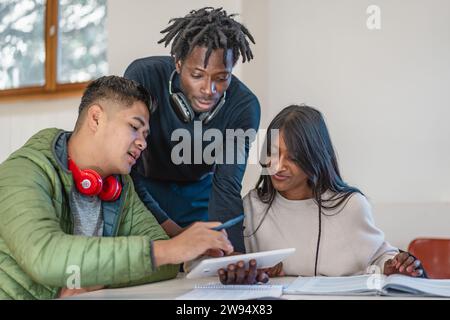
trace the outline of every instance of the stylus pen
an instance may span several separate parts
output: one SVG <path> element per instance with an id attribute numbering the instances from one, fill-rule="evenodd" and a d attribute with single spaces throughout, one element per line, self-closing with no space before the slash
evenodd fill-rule
<path id="1" fill-rule="evenodd" d="M 229 220 L 226 222 L 216 227 L 212 228 L 212 230 L 220 231 L 220 230 L 229 228 L 229 227 L 233 226 L 238 223 L 244 219 L 244 214 L 239 215 L 239 216 Z"/>

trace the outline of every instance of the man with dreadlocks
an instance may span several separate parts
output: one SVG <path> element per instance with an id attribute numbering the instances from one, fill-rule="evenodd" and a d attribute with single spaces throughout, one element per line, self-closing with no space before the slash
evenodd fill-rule
<path id="1" fill-rule="evenodd" d="M 233 19 L 234 15 L 228 15 L 226 10 L 207 7 L 192 11 L 184 17 L 170 20 L 167 28 L 160 32 L 166 35 L 157 43 L 162 43 L 166 46 L 172 41 L 171 56 L 155 56 L 136 60 L 126 69 L 125 76 L 142 84 L 157 99 L 157 107 L 152 113 L 150 125 L 151 131 L 147 139 L 148 148 L 144 151 L 132 174 L 136 189 L 140 197 L 169 235 L 174 236 L 195 221 L 208 220 L 216 220 L 224 222 L 243 213 L 242 199 L 240 194 L 242 180 L 252 139 L 244 139 L 241 150 L 231 152 L 244 154 L 243 161 L 226 161 L 229 152 L 226 134 L 227 129 L 247 131 L 252 128 L 256 133 L 260 120 L 260 105 L 255 95 L 237 78 L 232 74 L 232 70 L 241 55 L 243 62 L 251 60 L 253 56 L 248 39 L 254 43 L 254 39 L 246 27 Z M 196 161 L 208 145 L 203 137 L 203 133 L 209 129 L 219 130 L 223 135 L 221 154 L 223 161 L 217 161 L 217 153 L 211 164 L 203 159 Z M 194 151 L 182 155 L 183 162 L 174 161 L 173 157 L 180 139 L 179 129 L 189 133 L 188 146 L 194 146 Z M 237 251 L 244 252 L 242 229 L 242 223 L 228 229 L 229 238 Z M 232 145 L 239 150 L 239 138 L 235 138 Z M 188 158 L 194 161 L 184 161 Z"/>

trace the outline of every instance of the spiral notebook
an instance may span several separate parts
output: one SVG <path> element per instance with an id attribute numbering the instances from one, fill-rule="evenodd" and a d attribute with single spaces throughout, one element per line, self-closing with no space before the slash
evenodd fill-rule
<path id="1" fill-rule="evenodd" d="M 202 285 L 198 285 L 191 291 L 176 298 L 178 300 L 244 300 L 266 298 L 277 298 L 281 297 L 283 290 L 283 285 L 223 285 L 219 283 L 211 283 L 213 284 Z"/>

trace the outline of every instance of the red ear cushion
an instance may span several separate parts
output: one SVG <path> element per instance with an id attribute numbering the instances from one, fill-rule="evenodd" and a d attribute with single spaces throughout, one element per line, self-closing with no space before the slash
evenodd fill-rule
<path id="1" fill-rule="evenodd" d="M 85 169 L 80 172 L 80 177 L 76 181 L 78 191 L 81 193 L 88 196 L 93 196 L 98 195 L 101 190 L 103 186 L 103 182 L 101 177 L 98 173 L 93 170 L 89 169 Z"/>
<path id="2" fill-rule="evenodd" d="M 120 196 L 122 189 L 122 187 L 118 180 L 113 176 L 109 176 L 104 180 L 103 187 L 100 193 L 99 194 L 99 198 L 104 201 L 113 201 L 117 200 Z"/>

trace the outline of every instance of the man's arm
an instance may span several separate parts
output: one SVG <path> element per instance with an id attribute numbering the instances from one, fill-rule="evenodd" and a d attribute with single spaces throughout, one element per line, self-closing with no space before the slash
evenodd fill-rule
<path id="1" fill-rule="evenodd" d="M 170 237 L 174 237 L 183 231 L 183 229 L 169 217 L 165 211 L 160 207 L 158 202 L 152 197 L 146 185 L 145 178 L 136 171 L 134 169 L 131 174 L 136 192 L 141 200 L 149 211 L 150 211 L 164 230 Z"/>
<path id="2" fill-rule="evenodd" d="M 183 229 L 169 217 L 167 213 L 162 209 L 157 201 L 151 195 L 145 185 L 145 178 L 136 170 L 143 158 L 141 157 L 136 165 L 133 169 L 131 175 L 137 192 L 140 198 L 144 203 L 148 210 L 152 212 L 165 231 L 170 237 L 174 237 L 183 231 Z M 144 86 L 148 90 L 150 94 L 154 95 L 152 84 L 146 76 L 145 71 L 147 66 L 141 64 L 140 60 L 136 60 L 129 65 L 124 73 L 124 77 L 136 81 Z M 150 73 L 151 70 L 146 70 Z"/>
<path id="3" fill-rule="evenodd" d="M 81 287 L 90 287 L 96 285 L 113 285 L 133 282 L 153 273 L 150 248 L 152 239 L 150 236 L 110 237 L 88 237 L 66 234 L 61 228 L 60 223 L 63 207 L 62 203 L 56 203 L 52 195 L 64 192 L 57 172 L 46 173 L 32 161 L 23 158 L 19 158 L 3 163 L 0 168 L 0 235 L 10 249 L 15 260 L 26 273 L 35 281 L 43 285 L 62 287 L 66 286 L 70 277 L 74 275 L 72 270 L 77 270 Z"/>
<path id="4" fill-rule="evenodd" d="M 132 204 L 126 218 L 123 223 L 124 227 L 119 230 L 119 232 L 126 232 L 126 235 L 144 235 L 149 236 L 153 239 L 152 244 L 152 267 L 160 269 L 167 265 L 177 264 L 194 259 L 205 252 L 210 249 L 220 249 L 226 252 L 231 253 L 233 249 L 226 236 L 226 232 L 212 230 L 212 228 L 221 224 L 217 222 L 198 222 L 189 227 L 181 234 L 171 239 L 169 239 L 161 227 L 153 216 L 145 207 L 135 193 L 132 191 Z"/>
<path id="5" fill-rule="evenodd" d="M 214 174 L 211 193 L 208 210 L 209 214 L 209 220 L 214 221 L 219 221 L 224 222 L 241 214 L 243 211 L 242 201 L 240 193 L 241 189 L 241 182 L 245 168 L 245 165 L 229 165 L 223 164 L 216 166 L 216 170 Z M 245 252 L 245 248 L 243 240 L 243 223 L 241 222 L 227 230 L 228 236 L 236 251 L 241 252 Z"/>
<path id="6" fill-rule="evenodd" d="M 242 129 L 242 133 L 234 136 L 229 136 L 225 133 L 222 158 L 223 158 L 223 164 L 216 164 L 212 185 L 208 211 L 210 220 L 224 222 L 243 213 L 243 206 L 241 194 L 242 182 L 246 167 L 251 143 L 251 133 L 256 134 L 259 126 L 260 118 L 260 109 L 258 101 L 256 98 L 247 103 L 251 104 L 248 108 L 242 107 L 242 113 L 236 113 L 230 122 L 234 130 Z M 245 248 L 243 238 L 243 223 L 241 222 L 227 230 L 228 236 L 236 251 L 241 252 L 245 252 Z M 235 146 L 230 149 L 229 146 Z"/>
<path id="7" fill-rule="evenodd" d="M 135 170 L 133 169 L 131 173 L 131 177 L 132 177 L 135 189 L 140 199 L 145 205 L 149 211 L 150 211 L 160 224 L 164 223 L 169 218 L 166 212 L 160 207 L 158 202 L 154 199 L 148 190 L 146 186 L 145 178 Z"/>
<path id="8" fill-rule="evenodd" d="M 201 223 L 195 223 L 189 227 L 181 234 L 169 240 L 164 231 L 151 213 L 147 210 L 131 186 L 130 205 L 121 228 L 119 230 L 119 235 L 132 236 L 149 236 L 152 240 L 152 267 L 161 269 L 163 265 L 178 263 L 194 259 L 199 255 L 210 249 L 220 249 L 227 252 L 231 252 L 232 248 L 225 231 L 221 232 L 210 229 L 221 224 L 217 222 Z"/>

